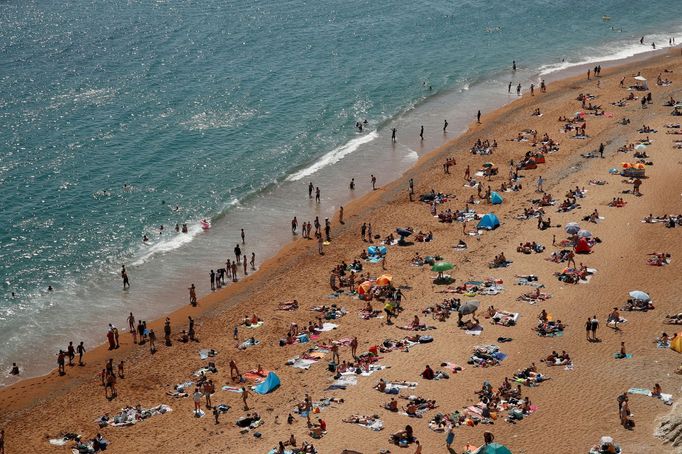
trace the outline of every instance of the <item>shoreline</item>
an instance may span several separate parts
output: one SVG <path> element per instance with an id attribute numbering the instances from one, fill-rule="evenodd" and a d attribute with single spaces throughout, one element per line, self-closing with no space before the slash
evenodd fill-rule
<path id="1" fill-rule="evenodd" d="M 200 299 L 200 308 L 181 308 L 169 314 L 172 321 L 183 320 L 189 313 L 199 322 L 198 336 L 202 335 L 201 324 L 212 316 L 223 315 L 242 304 L 252 296 L 253 289 L 262 286 L 282 269 L 296 266 L 297 261 L 316 256 L 313 243 L 294 241 L 281 249 L 271 258 L 264 262 L 258 272 L 235 284 Z M 386 208 L 397 201 L 405 198 L 405 185 L 408 178 L 427 175 L 432 168 L 438 168 L 438 164 L 457 144 L 472 140 L 480 129 L 474 124 L 464 132 L 451 139 L 447 143 L 420 156 L 418 161 L 399 177 L 375 191 L 351 201 L 345 207 L 346 226 L 340 226 L 334 221 L 334 238 L 348 235 L 360 217 L 378 208 Z M 27 411 L 44 399 L 67 393 L 71 389 L 86 381 L 92 380 L 92 373 L 99 371 L 99 366 L 87 366 L 78 370 L 78 374 L 68 373 L 77 368 L 67 370 L 66 383 L 60 382 L 45 386 L 43 390 L 35 389 L 55 375 L 53 370 L 46 375 L 24 379 L 0 390 L 1 400 L 11 402 L 4 406 L 4 419 L 10 414 L 20 410 Z M 494 123 L 502 121 L 507 114 L 521 111 L 533 103 L 527 94 L 510 102 L 490 113 L 484 114 L 484 128 L 490 122 Z M 624 71 L 632 65 L 638 64 L 651 66 L 664 63 L 671 51 L 662 48 L 661 54 L 634 61 L 623 61 L 620 65 L 605 69 L 605 76 Z M 115 361 L 123 357 L 135 360 L 147 355 L 146 348 L 133 350 L 128 334 L 121 332 L 122 348 L 114 353 Z M 558 87 L 557 93 L 553 93 L 554 86 L 550 85 L 547 93 L 535 99 L 543 100 L 564 94 L 573 83 L 582 81 L 581 76 L 573 76 L 554 82 Z M 101 344 L 86 354 L 86 363 L 102 365 L 106 357 L 113 355 Z M 149 326 L 160 332 L 164 316 L 152 322 Z M 23 399 L 9 401 L 6 396 L 21 388 L 17 394 L 23 395 Z M 426 189 L 423 179 L 417 178 L 417 188 Z M 467 155 L 464 151 L 453 155 L 459 160 Z M 173 322 L 173 330 L 176 334 L 180 325 Z M 240 318 L 239 314 L 230 314 L 229 318 Z M 229 329 L 225 326 L 225 334 L 230 335 Z M 496 160 L 503 161 L 502 156 L 496 156 Z M 334 254 L 345 253 L 336 250 Z M 55 395 L 55 388 L 61 388 Z M 525 185 L 533 185 L 528 180 Z M 161 345 L 160 350 L 166 349 Z"/>
<path id="2" fill-rule="evenodd" d="M 218 290 L 199 297 L 199 308 L 194 308 L 183 306 L 162 314 L 148 323 L 149 328 L 161 333 L 166 316 L 174 320 L 181 316 L 183 320 L 194 310 L 197 317 L 218 309 L 214 306 L 221 304 L 228 304 L 232 307 L 239 305 L 244 298 L 243 293 L 250 291 L 247 286 L 255 286 L 267 271 L 271 271 L 279 265 L 286 253 L 299 254 L 303 252 L 295 249 L 304 247 L 309 242 L 301 242 L 302 237 L 296 236 L 293 241 L 282 245 L 280 249 L 262 263 L 255 272 L 246 277 L 242 276 L 237 283 L 230 283 Z M 582 64 L 552 72 L 547 78 L 548 83 L 570 84 L 572 80 L 581 81 L 583 70 L 591 68 L 596 64 L 620 63 L 615 66 L 606 68 L 606 76 L 612 71 L 619 71 L 625 66 L 637 64 L 648 64 L 659 59 L 671 57 L 674 50 L 682 48 L 682 44 L 675 46 L 651 50 L 621 59 L 607 60 Z M 432 160 L 468 134 L 472 133 L 472 127 L 476 126 L 475 122 L 441 145 L 419 156 L 418 160 L 400 175 L 378 189 L 383 190 L 400 182 L 406 183 L 408 174 L 423 168 Z M 361 196 L 352 198 L 344 206 L 346 220 L 356 215 L 357 205 L 366 210 L 376 199 L 376 192 L 369 191 Z M 23 378 L 6 386 L 0 386 L 0 396 L 2 391 L 13 386 L 24 385 L 52 375 L 58 368 L 52 368 L 48 373 Z M 515 96 L 491 112 L 482 114 L 486 117 L 503 115 L 503 110 L 520 101 L 526 99 L 528 94 L 519 97 Z M 86 353 L 89 359 L 94 353 L 97 359 L 103 362 L 105 357 L 110 356 L 105 340 Z M 121 342 L 122 349 L 117 353 L 130 352 L 133 345 L 130 341 L 129 332 L 121 330 L 121 339 L 128 339 L 128 342 Z M 333 221 L 335 232 L 344 233 L 344 227 Z M 176 333 L 182 325 L 172 324 L 173 332 Z M 238 302 L 227 302 L 234 297 L 238 298 Z M 302 167 L 299 171 L 308 168 L 311 164 Z M 550 89 L 546 95 L 552 94 Z M 334 213 L 336 218 L 339 213 Z"/>
<path id="3" fill-rule="evenodd" d="M 643 58 L 652 58 L 660 52 L 664 53 L 670 50 L 670 48 L 662 48 L 654 51 L 649 50 L 624 59 L 610 60 L 604 60 L 604 63 L 615 62 L 619 64 L 627 64 L 631 61 L 638 61 Z M 548 75 L 547 80 L 551 83 L 556 79 L 552 78 L 555 77 L 559 80 L 578 74 L 579 70 L 583 68 L 590 67 L 594 64 L 592 63 L 581 66 L 575 66 L 559 70 Z M 150 301 L 157 301 L 172 298 L 175 293 L 169 291 L 169 289 L 163 288 L 158 288 L 160 289 L 150 291 L 152 292 L 143 296 L 142 297 L 142 304 L 148 303 Z M 415 107 L 419 107 L 431 103 L 438 103 L 440 98 L 447 99 L 452 98 L 455 93 L 462 90 L 455 88 L 427 97 L 422 102 L 417 103 Z M 504 96 L 502 87 L 500 87 L 499 93 L 499 97 L 492 102 L 496 110 L 511 103 L 515 102 L 518 98 L 515 96 Z M 138 317 L 144 319 L 151 318 L 155 319 L 157 318 L 162 319 L 170 312 L 166 309 L 157 303 L 150 308 L 151 315 L 147 315 Z M 258 194 L 264 193 L 266 194 L 275 190 L 278 185 L 283 182 L 289 182 L 287 177 L 282 182 L 274 184 L 273 188 L 269 189 L 266 188 L 256 194 L 252 194 L 246 197 L 242 202 L 246 203 L 254 197 L 258 197 Z M 454 131 L 454 137 L 449 137 L 445 143 L 433 149 L 437 149 L 448 146 L 453 141 L 457 140 L 460 136 L 466 132 L 466 129 Z M 272 250 L 274 252 L 268 256 L 273 257 L 278 254 L 281 249 L 289 243 L 285 238 L 282 243 L 280 240 L 281 238 L 275 241 L 276 245 Z M 418 162 L 414 162 L 406 167 L 404 170 L 398 169 L 398 171 L 395 175 L 391 175 L 391 178 L 399 179 L 415 165 L 419 165 Z M 87 345 L 94 345 L 91 341 L 91 339 L 99 339 L 96 333 L 88 332 L 88 335 L 82 337 L 78 340 L 85 340 Z M 527 77 L 528 77 L 527 81 L 533 81 L 536 77 L 539 81 L 540 75 L 536 72 L 531 72 L 530 74 L 523 76 L 525 82 Z M 183 303 L 179 302 L 185 299 L 183 297 L 174 301 L 173 306 L 177 309 L 181 309 Z M 190 244 L 194 242 L 197 246 L 201 242 L 207 243 L 213 241 L 209 239 L 205 240 L 205 241 L 199 238 L 194 238 Z M 39 373 L 33 373 L 26 377 L 26 379 L 31 378 L 40 377 L 51 372 Z M 290 176 L 310 167 L 314 163 L 308 163 L 299 169 L 294 171 Z M 218 217 L 222 218 L 232 216 L 238 216 L 236 211 L 228 212 Z M 127 300 L 137 298 L 134 294 L 127 295 L 127 294 L 120 297 L 121 300 Z M 164 266 L 164 262 L 168 259 L 158 256 L 157 259 L 156 265 L 158 266 L 160 262 L 158 260 L 162 260 L 161 265 Z M 418 160 L 432 151 L 420 152 L 420 150 Z M 485 86 L 485 82 L 478 82 L 476 86 L 480 89 Z M 142 314 L 138 314 L 134 307 L 124 306 L 130 309 L 135 313 L 136 317 Z M 200 296 L 204 290 L 204 285 L 198 285 Z M 176 281 L 177 276 L 169 277 L 165 280 Z M 108 274 L 104 277 L 107 279 L 115 279 L 113 273 L 110 277 Z M 358 198 L 353 195 L 351 199 L 345 203 L 349 203 Z M 410 112 L 404 112 L 394 119 L 397 120 L 403 115 L 404 115 Z M 185 285 L 178 285 L 177 287 L 181 290 L 187 286 Z M 269 235 L 267 227 L 262 234 L 264 235 Z M 74 340 L 80 338 L 78 333 L 73 336 Z M 103 323 L 102 316 L 101 313 L 98 322 L 99 323 Z M 382 127 L 386 130 L 388 129 L 388 122 Z M 306 177 L 300 181 L 301 184 L 310 177 Z M 353 159 L 353 155 L 351 154 L 345 159 Z M 263 257 L 259 250 L 257 256 Z M 336 210 L 334 206 L 334 211 L 333 215 L 336 216 Z M 203 261 L 200 263 L 213 263 L 209 262 Z M 179 249 L 185 248 L 189 246 L 183 246 Z M 377 140 L 382 140 L 381 135 Z M 7 380 L 14 381 L 11 377 Z M 527 91 L 527 87 L 524 86 L 524 90 Z M 383 134 L 387 131 L 379 131 Z M 43 370 L 42 363 L 40 369 Z M 134 268 L 135 263 L 131 264 Z M 203 296 L 210 294 L 211 293 L 207 293 Z M 335 191 L 339 191 L 338 187 Z M 213 240 L 214 244 L 217 240 Z M 148 279 L 146 275 L 144 279 Z M 95 289 L 95 293 L 97 293 L 97 289 Z M 200 284 L 203 281 L 199 280 Z M 168 260 L 172 261 L 172 258 Z M 103 290 L 101 287 L 99 290 Z M 171 254 L 175 252 L 174 250 Z M 114 286 L 109 286 L 113 288 Z"/>

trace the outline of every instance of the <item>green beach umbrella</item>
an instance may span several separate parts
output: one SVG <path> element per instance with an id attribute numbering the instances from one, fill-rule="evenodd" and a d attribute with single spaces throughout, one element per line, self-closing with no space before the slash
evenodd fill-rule
<path id="1" fill-rule="evenodd" d="M 482 446 L 473 453 L 475 454 L 512 454 L 511 450 L 505 446 L 498 443 L 492 443 Z"/>
<path id="2" fill-rule="evenodd" d="M 455 266 L 448 262 L 438 262 L 433 265 L 431 269 L 432 271 L 439 272 L 439 273 L 453 269 L 454 267 Z"/>

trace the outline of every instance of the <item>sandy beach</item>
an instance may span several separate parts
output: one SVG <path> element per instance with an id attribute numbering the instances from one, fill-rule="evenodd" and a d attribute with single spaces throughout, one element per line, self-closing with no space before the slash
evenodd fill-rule
<path id="1" fill-rule="evenodd" d="M 163 319 L 149 324 L 157 334 L 157 353 L 151 354 L 148 345 L 133 345 L 130 333 L 121 332 L 121 348 L 110 352 L 104 345 L 85 354 L 85 367 L 66 367 L 65 377 L 54 372 L 0 390 L 0 427 L 6 430 L 6 452 L 66 452 L 67 447 L 51 446 L 48 441 L 71 432 L 90 439 L 100 432 L 109 442 L 109 452 L 268 452 L 290 437 L 313 444 L 319 453 L 338 453 L 346 449 L 363 453 L 416 451 L 415 443 L 404 449 L 388 442 L 390 435 L 410 424 L 425 453 L 446 452 L 445 435 L 428 427 L 433 417 L 474 406 L 484 380 L 497 389 L 506 377 L 533 364 L 549 380 L 521 390 L 532 402 L 533 412 L 510 424 L 501 411 L 493 423 L 455 426 L 454 452 L 461 453 L 467 444 L 481 446 L 485 430 L 515 453 L 586 453 L 604 436 L 611 436 L 628 453 L 672 453 L 681 451 L 653 435 L 660 419 L 672 409 L 660 399 L 635 394 L 628 396 L 635 427 L 629 431 L 620 425 L 617 397 L 631 388 L 651 389 L 656 382 L 676 403 L 680 396 L 679 353 L 655 343 L 663 331 L 671 336 L 681 329 L 663 323 L 665 315 L 681 312 L 676 297 L 682 290 L 680 229 L 641 221 L 647 216 L 681 213 L 680 149 L 674 148 L 677 128 L 664 127 L 679 120 L 663 102 L 682 97 L 680 50 L 674 49 L 643 60 L 605 68 L 599 77 L 588 80 L 585 74 L 549 84 L 546 94 L 537 86 L 532 97 L 525 86 L 522 98 L 493 113 L 483 112 L 480 125 L 474 121 L 467 132 L 424 157 L 400 179 L 384 185 L 380 174 L 377 190 L 345 206 L 344 225 L 332 219 L 332 240 L 319 255 L 316 241 L 297 238 L 251 276 L 199 300 L 199 304 L 170 314 L 173 346 L 163 346 Z M 373 364 L 385 366 L 344 389 L 326 390 L 335 380 L 328 368 L 333 353 L 318 349 L 320 359 L 305 370 L 285 364 L 315 346 L 357 337 L 359 355 L 387 340 L 416 335 L 433 337 L 431 342 L 380 354 Z M 329 273 L 343 261 L 347 264 L 360 259 L 364 276 L 392 275 L 392 285 L 403 289 L 402 311 L 390 326 L 385 317 L 363 320 L 359 315 L 366 302 L 346 292 L 332 296 Z M 587 255 L 576 254 L 575 262 L 596 270 L 587 283 L 569 284 L 554 276 L 568 265 L 547 260 L 569 236 L 564 227 L 574 221 L 600 240 Z M 217 425 L 201 399 L 206 416 L 196 419 L 192 397 L 169 397 L 174 385 L 198 379 L 192 373 L 213 361 L 219 371 L 207 374 L 217 387 L 211 403 L 230 406 Z M 476 202 L 468 206 L 478 214 L 495 213 L 501 224 L 496 230 L 464 234 L 461 222 L 442 223 L 418 197 L 433 191 L 447 195 L 447 201 L 436 206 L 437 212 L 461 210 L 472 195 Z M 360 238 L 360 225 L 371 222 L 373 233 L 383 239 L 400 227 L 433 233 L 433 241 L 389 246 L 384 263 L 361 260 L 360 254 L 372 245 Z M 229 360 L 234 360 L 242 373 L 259 366 L 278 375 L 281 385 L 269 394 L 249 396 L 250 411 L 242 410 L 241 394 L 220 388 L 256 385 L 255 380 L 242 384 L 230 380 Z M 473 335 L 458 327 L 456 313 L 440 322 L 423 310 L 450 298 L 481 301 L 477 316 L 482 330 Z M 524 133 L 522 142 L 514 140 L 523 130 L 536 130 L 539 143 L 545 133 L 558 144 L 535 169 L 519 170 L 520 191 L 500 192 L 501 184 L 509 185 L 510 159 L 518 163 L 528 151 L 537 152 L 542 145 L 531 146 L 533 133 Z M 324 321 L 337 326 L 303 343 L 279 346 L 294 322 L 301 330 L 323 315 L 309 309 L 334 304 L 346 312 L 341 318 Z M 145 408 L 167 405 L 173 410 L 125 427 L 98 427 L 97 418 L 138 404 Z M 326 434 L 313 440 L 305 419 L 292 412 L 308 393 L 314 402 L 326 397 L 336 400 L 311 417 L 326 421 Z M 656 309 L 620 313 L 627 320 L 618 331 L 606 326 L 607 314 L 623 306 L 634 289 L 649 293 Z M 636 161 L 634 151 L 647 152 L 641 198 L 632 194 L 633 184 L 608 170 Z M 394 396 L 403 407 L 409 394 L 436 401 L 436 407 L 417 419 L 382 408 Z M 430 265 L 416 266 L 411 262 L 417 252 L 421 257 L 438 256 L 454 265 L 451 285 L 435 285 Z M 481 368 L 467 363 L 475 345 L 495 344 L 508 356 L 499 365 Z M 110 357 L 115 365 L 125 360 L 125 377 L 117 380 L 117 398 L 107 399 L 99 375 Z M 552 227 L 540 231 L 537 218 L 518 219 L 544 193 L 536 191 L 540 175 L 544 192 L 557 202 L 542 208 Z M 498 294 L 443 293 L 446 289 L 491 278 L 503 287 Z M 499 206 L 480 199 L 475 188 L 465 187 L 464 172 L 469 166 L 473 178 L 505 198 Z M 542 309 L 565 325 L 562 336 L 542 337 L 535 330 Z M 520 275 L 534 275 L 550 298 L 532 303 L 518 299 L 536 288 L 516 283 Z M 373 389 L 379 379 L 419 383 L 393 396 Z M 515 326 L 499 326 L 485 316 L 487 307 L 519 314 Z M 379 432 L 342 421 L 352 415 L 379 416 L 384 428 Z M 575 118 L 582 111 L 588 138 L 577 138 L 558 117 Z M 553 351 L 570 353 L 572 367 L 548 366 L 541 361 Z M 564 213 L 557 210 L 571 189 L 584 188 L 577 207 Z M 195 319 L 198 342 L 176 342 L 190 315 Z M 584 322 L 594 315 L 600 320 L 599 343 L 586 340 Z M 243 432 L 234 421 L 256 410 L 263 424 Z M 470 149 L 478 139 L 498 142 L 490 155 L 471 154 Z M 420 376 L 426 365 L 448 372 L 449 379 L 427 380 Z M 671 253 L 670 264 L 653 267 L 646 262 L 651 252 Z M 606 113 L 597 116 L 582 107 L 578 94 L 595 95 L 588 101 Z M 649 81 L 649 91 L 628 90 L 638 72 Z M 255 314 L 265 322 L 257 329 L 240 325 L 243 316 Z M 528 242 L 542 244 L 544 252 L 517 253 L 517 245 Z M 490 178 L 474 175 L 489 161 L 500 170 Z M 432 329 L 421 331 L 402 330 L 416 317 Z M 507 267 L 489 269 L 489 263 L 502 252 L 510 263 Z M 623 153 L 618 148 L 649 138 L 648 146 Z M 339 346 L 340 361 L 353 361 L 349 346 Z M 123 329 L 127 314 L 112 314 L 111 323 Z M 278 310 L 278 304 L 296 299 L 298 310 Z M 217 356 L 202 361 L 199 350 L 217 350 Z M 639 98 L 620 106 L 611 105 L 632 93 Z M 631 358 L 615 359 L 623 341 Z M 252 336 L 260 343 L 245 349 L 236 348 Z M 307 181 L 301 181 L 300 192 L 291 196 L 307 198 Z M 408 180 L 414 179 L 415 200 L 408 199 Z M 445 157 L 455 157 L 456 163 L 444 174 Z M 640 101 L 650 90 L 653 100 L 643 108 Z M 597 209 L 599 218 L 596 223 L 583 220 Z M 461 365 L 457 374 L 446 369 L 443 363 Z M 622 207 L 608 206 L 616 196 L 624 200 Z M 462 239 L 468 245 L 465 251 L 452 248 Z M 381 312 L 384 303 L 374 300 L 371 306 Z M 656 85 L 659 73 L 670 85 Z M 643 124 L 658 132 L 640 133 Z M 474 231 L 478 221 L 469 221 L 466 228 Z M 233 339 L 234 325 L 239 325 L 238 340 Z M 597 151 L 601 142 L 605 147 L 602 159 Z M 625 116 L 630 124 L 616 124 Z"/>

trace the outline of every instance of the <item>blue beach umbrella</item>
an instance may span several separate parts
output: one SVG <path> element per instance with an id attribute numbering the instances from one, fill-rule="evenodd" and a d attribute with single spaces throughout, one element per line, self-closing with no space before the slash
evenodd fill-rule
<path id="1" fill-rule="evenodd" d="M 646 293 L 642 291 L 638 290 L 634 290 L 629 293 L 629 296 L 634 299 L 646 302 L 650 301 L 650 296 Z"/>
<path id="2" fill-rule="evenodd" d="M 505 446 L 498 443 L 491 443 L 480 447 L 480 448 L 472 454 L 512 454 L 511 450 Z"/>

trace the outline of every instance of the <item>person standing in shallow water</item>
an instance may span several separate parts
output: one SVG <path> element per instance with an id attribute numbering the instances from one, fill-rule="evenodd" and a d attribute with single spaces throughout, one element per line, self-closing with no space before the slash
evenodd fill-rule
<path id="1" fill-rule="evenodd" d="M 392 143 L 396 143 L 396 134 L 397 130 L 396 128 L 392 128 L 392 133 L 391 137 Z"/>
<path id="2" fill-rule="evenodd" d="M 316 187 L 315 194 L 315 199 L 316 203 L 320 204 L 320 191 L 319 187 Z"/>
<path id="3" fill-rule="evenodd" d="M 314 186 L 312 182 L 309 182 L 308 189 L 309 198 L 312 198 L 313 194 Z"/>
<path id="4" fill-rule="evenodd" d="M 420 140 L 424 141 L 424 127 L 425 126 L 421 125 L 420 132 L 419 137 L 420 135 Z"/>
<path id="5" fill-rule="evenodd" d="M 352 192 L 355 188 L 355 185 L 354 178 L 352 178 L 350 184 L 349 183 L 349 188 Z"/>
<path id="6" fill-rule="evenodd" d="M 481 123 L 480 119 L 481 121 L 481 112 L 482 111 L 478 110 L 477 115 L 477 123 L 479 124 Z"/>
<path id="7" fill-rule="evenodd" d="M 124 290 L 129 288 L 130 287 L 129 278 L 127 272 L 125 268 L 125 265 L 122 265 L 121 275 L 123 282 L 123 286 Z"/>
<path id="8" fill-rule="evenodd" d="M 447 132 L 448 122 L 447 120 L 444 120 L 443 133 L 446 133 Z"/>

